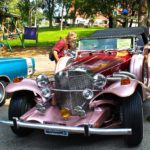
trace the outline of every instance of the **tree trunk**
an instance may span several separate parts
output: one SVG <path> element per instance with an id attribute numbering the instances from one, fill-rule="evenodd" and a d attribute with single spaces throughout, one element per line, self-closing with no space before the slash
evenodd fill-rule
<path id="1" fill-rule="evenodd" d="M 137 3 L 133 2 L 131 8 L 131 17 L 134 17 L 135 14 L 134 5 Z M 131 19 L 130 22 L 129 27 L 132 27 L 133 19 Z"/>
<path id="2" fill-rule="evenodd" d="M 60 29 L 62 32 L 63 28 L 63 19 L 64 9 L 64 5 L 63 0 L 62 1 L 62 7 L 61 20 Z"/>
<path id="3" fill-rule="evenodd" d="M 49 27 L 51 28 L 53 26 L 52 21 L 53 21 L 53 17 L 54 16 L 50 15 L 49 20 Z"/>
<path id="4" fill-rule="evenodd" d="M 28 26 L 31 26 L 31 9 L 29 9 L 28 16 Z"/>
<path id="5" fill-rule="evenodd" d="M 150 23 L 150 0 L 148 0 L 148 19 Z"/>
<path id="6" fill-rule="evenodd" d="M 37 24 L 37 0 L 35 0 L 35 8 L 34 21 L 34 25 L 36 28 Z"/>
<path id="7" fill-rule="evenodd" d="M 53 19 L 54 5 L 54 0 L 47 0 L 48 8 L 48 15 L 49 23 L 49 27 L 50 27 L 54 26 L 52 24 Z"/>
<path id="8" fill-rule="evenodd" d="M 75 26 L 76 17 L 74 15 L 73 20 L 73 26 Z"/>
<path id="9" fill-rule="evenodd" d="M 113 28 L 113 19 L 112 15 L 109 15 L 108 20 L 109 18 L 109 28 Z"/>
<path id="10" fill-rule="evenodd" d="M 50 11 L 49 14 L 49 28 L 52 27 L 52 16 Z"/>
<path id="11" fill-rule="evenodd" d="M 143 26 L 147 27 L 148 13 L 148 1 L 150 0 L 140 0 L 139 6 L 138 19 L 138 26 Z"/>
<path id="12" fill-rule="evenodd" d="M 32 26 L 32 10 L 31 8 L 30 19 L 30 26 Z"/>

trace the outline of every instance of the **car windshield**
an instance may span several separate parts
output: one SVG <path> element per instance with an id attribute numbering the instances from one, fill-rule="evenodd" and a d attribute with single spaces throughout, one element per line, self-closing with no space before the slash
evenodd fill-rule
<path id="1" fill-rule="evenodd" d="M 132 39 L 130 38 L 109 38 L 105 39 L 83 39 L 79 41 L 79 50 L 106 50 L 111 49 L 109 50 L 113 49 L 117 50 L 126 49 L 131 49 L 132 47 Z"/>

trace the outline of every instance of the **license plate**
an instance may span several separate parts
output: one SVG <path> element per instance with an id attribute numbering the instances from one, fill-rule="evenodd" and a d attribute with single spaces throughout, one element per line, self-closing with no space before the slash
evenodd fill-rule
<path id="1" fill-rule="evenodd" d="M 44 132 L 45 134 L 50 135 L 64 136 L 68 136 L 70 134 L 66 131 L 62 131 L 50 129 L 45 129 Z"/>

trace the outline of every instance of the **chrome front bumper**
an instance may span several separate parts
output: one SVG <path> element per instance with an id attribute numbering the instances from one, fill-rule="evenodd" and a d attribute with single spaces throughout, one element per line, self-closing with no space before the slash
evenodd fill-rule
<path id="1" fill-rule="evenodd" d="M 24 122 L 19 120 L 15 118 L 14 121 L 10 121 L 0 120 L 0 124 L 3 124 L 11 126 L 22 127 L 28 128 L 41 129 L 50 129 L 54 130 L 65 131 L 71 133 L 81 133 L 89 136 L 90 134 L 101 135 L 131 135 L 132 133 L 132 129 L 128 128 L 116 128 L 112 129 L 100 128 L 92 128 L 86 125 L 87 126 L 81 127 L 65 126 L 54 125 L 48 124 L 42 124 L 38 123 Z"/>

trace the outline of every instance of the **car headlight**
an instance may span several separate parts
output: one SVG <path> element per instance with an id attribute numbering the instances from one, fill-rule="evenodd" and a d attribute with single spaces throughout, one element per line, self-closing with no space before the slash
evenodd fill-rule
<path id="1" fill-rule="evenodd" d="M 88 100 L 92 99 L 94 95 L 93 91 L 90 89 L 85 89 L 82 94 L 83 94 L 83 97 Z"/>
<path id="2" fill-rule="evenodd" d="M 48 88 L 43 88 L 42 91 L 41 91 L 43 96 L 47 99 L 49 99 L 51 96 L 51 90 Z"/>
<path id="3" fill-rule="evenodd" d="M 106 84 L 107 80 L 105 76 L 99 73 L 98 73 L 94 75 L 93 78 L 93 85 L 97 88 L 103 88 Z"/>
<path id="4" fill-rule="evenodd" d="M 46 75 L 42 74 L 40 75 L 36 78 L 36 82 L 39 87 L 46 87 L 44 86 L 48 85 L 49 81 L 48 77 Z"/>

